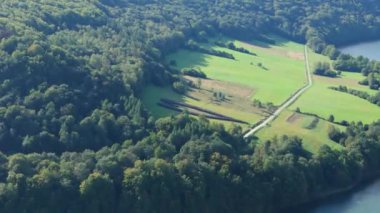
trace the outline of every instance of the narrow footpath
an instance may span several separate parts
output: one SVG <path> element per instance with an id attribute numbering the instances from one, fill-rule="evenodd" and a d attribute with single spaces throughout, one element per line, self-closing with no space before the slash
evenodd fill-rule
<path id="1" fill-rule="evenodd" d="M 292 104 L 304 93 L 313 85 L 312 75 L 311 73 L 309 61 L 308 50 L 307 46 L 305 45 L 304 51 L 305 59 L 306 74 L 307 78 L 308 81 L 306 85 L 301 88 L 294 94 L 281 105 L 276 111 L 257 126 L 250 130 L 248 133 L 244 135 L 244 138 L 247 138 L 253 135 L 263 128 L 265 127 L 274 120 L 287 108 Z"/>

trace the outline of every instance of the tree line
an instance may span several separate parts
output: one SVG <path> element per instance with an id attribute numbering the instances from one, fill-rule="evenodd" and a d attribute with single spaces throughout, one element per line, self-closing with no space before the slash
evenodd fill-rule
<path id="1" fill-rule="evenodd" d="M 175 117 L 160 119 L 155 122 L 155 130 L 143 139 L 135 143 L 130 140 L 94 151 L 87 150 L 83 152 L 66 152 L 61 155 L 42 153 L 5 155 L 1 153 L 0 181 L 0 211 L 5 212 L 22 212 L 26 209 L 37 212 L 197 212 L 276 212 L 314 199 L 331 190 L 344 188 L 377 172 L 380 164 L 380 137 L 380 122 L 369 125 L 359 123 L 350 125 L 344 133 L 339 130 L 330 131 L 329 137 L 346 148 L 339 151 L 323 145 L 315 155 L 303 149 L 301 138 L 283 136 L 259 143 L 254 140 L 243 140 L 240 127 L 226 129 L 221 125 L 211 124 L 205 119 L 196 120 L 185 114 Z"/>
<path id="2" fill-rule="evenodd" d="M 340 151 L 323 146 L 314 156 L 302 148 L 302 139 L 284 136 L 267 142 L 247 141 L 241 138 L 242 133 L 239 127 L 228 129 L 220 125 L 211 124 L 204 119 L 195 120 L 186 115 L 155 120 L 146 110 L 138 97 L 147 82 L 161 85 L 174 84 L 177 80 L 163 60 L 166 55 L 177 49 L 220 33 L 244 39 L 270 32 L 308 43 L 315 50 L 338 58 L 335 48 L 326 44 L 340 44 L 364 37 L 369 39 L 380 33 L 378 11 L 380 6 L 374 1 L 283 1 L 261 0 L 247 1 L 171 0 L 167 1 L 149 0 L 93 0 L 89 1 L 55 0 L 3 0 L 0 6 L 0 141 L 0 212 L 141 212 L 272 212 L 316 198 L 320 193 L 357 182 L 379 166 L 379 122 L 371 125 L 354 124 L 337 141 L 347 148 Z M 377 76 L 371 73 L 368 83 L 375 86 Z M 181 83 L 175 83 L 178 89 L 183 89 Z"/>

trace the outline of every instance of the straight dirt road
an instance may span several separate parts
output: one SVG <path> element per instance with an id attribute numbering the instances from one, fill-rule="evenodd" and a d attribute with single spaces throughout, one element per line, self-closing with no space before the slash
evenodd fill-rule
<path id="1" fill-rule="evenodd" d="M 306 85 L 301 88 L 288 99 L 271 115 L 267 118 L 259 125 L 252 129 L 246 134 L 245 133 L 244 138 L 247 138 L 253 135 L 266 126 L 275 119 L 288 107 L 292 104 L 305 92 L 313 85 L 312 75 L 311 73 L 309 61 L 308 50 L 307 46 L 305 45 L 304 53 L 305 57 L 305 66 L 307 81 L 308 81 Z"/>

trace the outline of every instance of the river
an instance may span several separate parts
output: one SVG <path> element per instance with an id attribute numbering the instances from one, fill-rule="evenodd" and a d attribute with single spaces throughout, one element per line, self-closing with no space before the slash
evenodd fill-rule
<path id="1" fill-rule="evenodd" d="M 380 39 L 379 41 L 365 42 L 347 46 L 339 48 L 340 51 L 344 53 L 350 54 L 354 56 L 359 56 L 361 55 L 369 58 L 375 60 L 379 60 L 380 62 Z"/>
<path id="2" fill-rule="evenodd" d="M 302 212 L 313 213 L 380 213 L 380 180 L 374 182 L 361 187 L 358 189 L 346 195 L 339 196 L 335 198 L 324 201 L 317 204 L 313 207 L 308 207 L 307 210 L 301 210 Z M 376 41 L 372 42 L 366 42 L 339 48 L 341 52 L 355 56 L 360 56 L 360 55 L 376 60 L 380 60 L 380 41 Z"/>
<path id="3" fill-rule="evenodd" d="M 359 188 L 350 194 L 339 196 L 335 198 L 324 201 L 320 203 L 314 207 L 308 208 L 310 209 L 302 212 L 309 213 L 380 213 L 380 180 L 377 181 L 366 185 Z"/>

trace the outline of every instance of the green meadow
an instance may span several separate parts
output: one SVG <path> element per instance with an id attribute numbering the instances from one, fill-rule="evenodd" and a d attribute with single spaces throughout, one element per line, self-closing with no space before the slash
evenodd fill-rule
<path id="1" fill-rule="evenodd" d="M 181 50 L 169 56 L 168 61 L 175 60 L 177 65 L 176 68 L 179 69 L 193 67 L 197 67 L 207 74 L 209 78 L 228 82 L 237 83 L 251 88 L 255 91 L 251 99 L 257 99 L 263 102 L 271 102 L 276 105 L 280 105 L 284 101 L 293 93 L 303 85 L 306 81 L 303 57 L 302 45 L 286 40 L 275 37 L 279 42 L 278 46 L 266 44 L 255 45 L 255 42 L 243 42 L 224 37 L 220 40 L 234 42 L 237 47 L 244 47 L 257 55 L 255 56 L 235 51 L 225 48 L 210 44 L 204 45 L 209 48 L 218 50 L 234 54 L 235 60 L 209 55 L 187 50 Z M 263 65 L 260 68 L 259 64 Z"/>
<path id="2" fill-rule="evenodd" d="M 166 60 L 176 62 L 175 68 L 179 70 L 183 68 L 198 68 L 207 74 L 208 79 L 237 84 L 252 90 L 249 100 L 257 99 L 263 102 L 271 102 L 278 106 L 306 83 L 304 56 L 304 46 L 300 44 L 275 36 L 269 37 L 277 42 L 272 44 L 262 42 L 254 39 L 248 42 L 222 37 L 211 39 L 209 43 L 199 44 L 204 48 L 222 51 L 232 54 L 235 60 L 183 49 L 168 56 Z M 331 78 L 313 75 L 313 86 L 308 90 L 293 104 L 286 110 L 268 127 L 260 131 L 257 135 L 262 141 L 286 134 L 301 137 L 304 142 L 304 146 L 311 152 L 318 150 L 321 145 L 326 144 L 337 149 L 343 148 L 328 138 L 328 128 L 333 125 L 343 130 L 345 128 L 319 118 L 318 124 L 312 128 L 307 127 L 316 117 L 302 114 L 294 114 L 295 109 L 300 108 L 301 112 L 315 114 L 325 119 L 331 115 L 335 116 L 335 121 L 349 121 L 370 123 L 380 118 L 380 107 L 352 95 L 332 90 L 328 87 L 343 85 L 353 89 L 365 91 L 373 95 L 377 92 L 357 83 L 364 78 L 360 73 L 343 72 L 339 78 Z M 168 98 L 227 115 L 234 118 L 253 124 L 264 117 L 258 113 L 252 113 L 235 108 L 217 104 L 202 100 L 197 100 L 188 96 L 183 96 L 176 93 L 169 87 L 164 88 L 153 86 L 148 86 L 142 96 L 144 102 L 155 117 L 169 116 L 177 113 L 157 105 L 161 98 Z M 233 42 L 236 47 L 242 47 L 254 53 L 255 55 L 246 54 L 215 45 L 214 41 Z M 312 69 L 317 62 L 333 62 L 325 56 L 309 51 L 309 58 Z M 230 125 L 230 122 L 216 121 L 225 124 Z M 243 125 L 246 129 L 249 125 Z"/>
<path id="3" fill-rule="evenodd" d="M 321 145 L 325 144 L 340 150 L 341 146 L 332 141 L 328 137 L 328 127 L 332 125 L 344 130 L 345 128 L 321 119 L 320 119 L 316 128 L 310 129 L 306 128 L 307 124 L 311 122 L 315 117 L 300 114 L 292 121 L 291 116 L 298 107 L 302 112 L 315 114 L 326 119 L 331 115 L 335 116 L 335 121 L 341 121 L 345 120 L 351 122 L 356 122 L 361 121 L 365 123 L 372 123 L 380 118 L 380 107 L 377 106 L 367 101 L 352 95 L 332 90 L 328 87 L 343 85 L 353 89 L 364 91 L 374 95 L 377 92 L 366 87 L 357 83 L 364 78 L 360 73 L 343 72 L 341 77 L 337 78 L 332 78 L 313 75 L 313 79 L 314 83 L 312 87 L 303 94 L 288 110 L 283 112 L 269 127 L 265 128 L 258 133 L 259 137 L 264 140 L 270 139 L 275 135 L 281 136 L 285 134 L 290 135 L 297 136 L 303 139 L 305 148 L 312 152 L 317 151 Z M 332 61 L 326 57 L 309 51 L 309 58 L 311 66 L 320 61 L 324 61 L 332 63 Z"/>
<path id="4" fill-rule="evenodd" d="M 234 60 L 184 49 L 178 51 L 168 56 L 166 60 L 169 62 L 174 60 L 177 64 L 173 68 L 177 69 L 197 67 L 207 74 L 207 78 L 228 83 L 234 83 L 253 91 L 248 98 L 250 103 L 254 98 L 266 103 L 269 102 L 279 105 L 304 84 L 306 80 L 305 76 L 302 45 L 279 37 L 272 36 L 270 37 L 276 41 L 275 45 L 269 44 L 254 40 L 247 42 L 232 39 L 225 37 L 216 38 L 208 43 L 198 44 L 204 48 L 212 49 L 226 52 L 231 54 L 236 58 Z M 147 86 L 142 95 L 142 99 L 145 105 L 152 113 L 156 117 L 166 117 L 177 113 L 157 105 L 161 98 L 169 98 L 179 102 L 185 103 L 227 115 L 234 118 L 253 124 L 264 117 L 258 113 L 250 113 L 246 111 L 217 104 L 202 100 L 196 100 L 187 96 L 180 95 L 176 93 L 169 87 L 162 88 L 163 87 Z M 214 44 L 215 41 L 232 42 L 238 47 L 243 47 L 254 53 L 254 55 L 243 53 L 218 46 Z M 227 122 L 217 121 L 221 123 Z"/>
<path id="5" fill-rule="evenodd" d="M 298 107 L 304 112 L 316 114 L 324 118 L 328 118 L 330 114 L 335 116 L 336 121 L 340 121 L 345 120 L 350 122 L 352 121 L 356 122 L 361 121 L 365 123 L 370 123 L 379 119 L 380 117 L 380 107 L 369 102 L 368 101 L 352 95 L 329 89 L 329 87 L 343 85 L 350 88 L 368 92 L 372 94 L 376 93 L 376 91 L 372 90 L 365 86 L 360 85 L 358 82 L 363 79 L 362 75 L 359 73 L 352 73 L 344 72 L 342 77 L 336 79 L 328 78 L 329 77 L 314 76 L 314 85 L 300 97 L 298 101 L 292 105 L 291 109 L 295 110 Z M 312 63 L 318 60 L 328 60 L 326 57 L 310 52 L 310 61 Z"/>
<path id="6" fill-rule="evenodd" d="M 343 128 L 336 125 L 320 119 L 317 124 L 314 128 L 310 129 L 307 127 L 314 121 L 315 117 L 295 113 L 289 110 L 285 110 L 271 125 L 271 126 L 260 131 L 257 135 L 262 141 L 271 139 L 276 136 L 279 137 L 283 135 L 287 135 L 300 137 L 303 141 L 303 145 L 308 151 L 313 152 L 319 150 L 320 146 L 324 145 L 328 145 L 336 149 L 341 149 L 342 146 L 329 139 L 327 134 L 329 126 L 333 125 L 338 128 Z"/>

